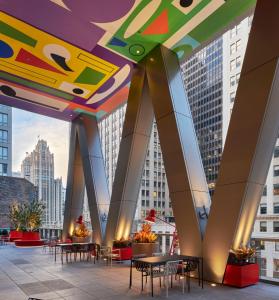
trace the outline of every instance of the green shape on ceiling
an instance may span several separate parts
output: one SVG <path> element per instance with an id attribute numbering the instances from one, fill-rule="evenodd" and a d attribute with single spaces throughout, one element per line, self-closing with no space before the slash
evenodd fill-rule
<path id="1" fill-rule="evenodd" d="M 96 85 L 97 84 L 105 77 L 105 74 L 93 69 L 86 67 L 77 78 L 75 81 L 75 83 L 88 84 Z"/>
<path id="2" fill-rule="evenodd" d="M 39 84 L 35 82 L 30 81 L 19 77 L 14 76 L 10 74 L 2 72 L 0 72 L 0 78 L 5 79 L 12 82 L 20 84 L 20 85 L 35 89 L 64 99 L 66 100 L 70 100 L 70 101 L 74 99 L 74 96 L 64 92 Z"/>
<path id="3" fill-rule="evenodd" d="M 20 31 L 5 23 L 1 21 L 0 22 L 0 33 L 9 37 L 15 40 L 19 41 L 32 47 L 35 47 L 37 43 L 37 41 L 29 36 Z"/>

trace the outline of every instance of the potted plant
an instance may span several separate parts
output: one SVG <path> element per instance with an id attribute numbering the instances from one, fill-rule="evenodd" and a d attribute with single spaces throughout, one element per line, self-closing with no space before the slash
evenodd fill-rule
<path id="1" fill-rule="evenodd" d="M 156 234 L 152 233 L 150 224 L 142 224 L 141 230 L 140 231 L 135 233 L 133 237 L 132 248 L 132 254 L 135 255 L 144 254 L 147 256 L 152 256 L 152 254 L 158 252 L 159 247 L 158 243 L 156 243 L 157 238 Z"/>
<path id="2" fill-rule="evenodd" d="M 113 241 L 113 246 L 112 250 L 114 251 L 118 251 L 120 254 L 120 258 L 117 258 L 117 260 L 130 260 L 132 256 L 132 243 L 130 239 L 126 239 L 122 238 L 121 239 Z"/>
<path id="3" fill-rule="evenodd" d="M 242 246 L 239 248 L 231 250 L 229 256 L 228 263 L 226 267 L 223 283 L 227 285 L 238 287 L 240 288 L 255 284 L 259 281 L 259 265 L 251 261 L 255 254 L 255 249 L 248 247 Z"/>
<path id="4" fill-rule="evenodd" d="M 83 220 L 83 216 L 78 216 L 80 217 L 76 220 L 74 229 L 72 235 L 72 241 L 75 243 L 89 242 L 91 233 L 87 228 Z"/>
<path id="5" fill-rule="evenodd" d="M 42 216 L 44 212 L 45 206 L 40 202 L 36 200 L 30 202 L 25 202 L 21 203 L 15 202 L 10 206 L 10 212 L 9 214 L 11 222 L 15 229 L 10 232 L 10 240 L 15 241 L 17 245 L 22 244 L 18 241 L 40 241 L 40 235 L 38 231 L 41 225 Z M 34 244 L 40 244 L 39 242 Z M 23 243 L 25 245 L 27 244 Z"/>

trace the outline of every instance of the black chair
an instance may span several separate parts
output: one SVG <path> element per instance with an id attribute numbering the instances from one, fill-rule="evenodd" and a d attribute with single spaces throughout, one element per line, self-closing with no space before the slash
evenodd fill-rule
<path id="1" fill-rule="evenodd" d="M 196 260 L 192 260 L 190 259 L 186 261 L 181 263 L 177 271 L 178 275 L 186 277 L 188 288 L 188 293 L 190 290 L 190 282 L 191 272 L 195 271 L 198 267 L 198 261 Z M 184 270 L 181 269 L 183 268 Z M 200 277 L 200 274 L 199 275 Z"/>
<path id="2" fill-rule="evenodd" d="M 94 259 L 94 264 L 96 263 L 97 249 L 97 244 L 93 243 L 89 243 L 91 244 L 88 244 L 87 251 L 87 261 L 91 260 L 92 259 L 92 255 Z"/>
<path id="3" fill-rule="evenodd" d="M 141 272 L 141 281 L 142 291 L 143 289 L 143 279 L 145 276 L 145 281 L 147 284 L 147 280 L 148 276 L 151 276 L 151 270 L 149 267 L 149 265 L 143 262 L 138 261 L 134 261 L 134 265 L 137 271 Z M 164 271 L 163 269 L 159 267 L 155 267 L 152 271 L 153 275 L 153 278 L 159 278 L 160 282 L 160 288 L 161 286 L 161 277 L 164 276 Z"/>
<path id="4" fill-rule="evenodd" d="M 71 260 L 71 255 L 73 252 L 73 246 L 71 245 L 65 245 L 61 246 L 61 261 L 63 265 L 63 254 L 65 253 L 66 257 L 66 261 L 68 264 L 68 254 L 70 257 L 70 262 Z"/>

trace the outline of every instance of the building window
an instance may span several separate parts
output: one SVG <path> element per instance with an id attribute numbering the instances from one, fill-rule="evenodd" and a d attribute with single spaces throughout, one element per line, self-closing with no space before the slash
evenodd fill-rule
<path id="1" fill-rule="evenodd" d="M 267 186 L 265 186 L 263 190 L 262 196 L 267 196 Z"/>
<path id="2" fill-rule="evenodd" d="M 3 163 L 0 163 L 0 176 L 7 176 L 8 175 L 7 172 L 7 168 L 8 168 L 7 164 Z"/>
<path id="3" fill-rule="evenodd" d="M 274 221 L 273 224 L 273 232 L 279 232 L 279 221 Z"/>
<path id="4" fill-rule="evenodd" d="M 277 176 L 279 176 L 279 165 L 275 165 L 274 168 L 274 173 L 273 171 L 274 174 L 272 175 Z"/>
<path id="5" fill-rule="evenodd" d="M 240 51 L 241 47 L 241 40 L 238 40 L 236 43 L 236 52 Z"/>
<path id="6" fill-rule="evenodd" d="M 273 268 L 273 277 L 275 278 L 279 278 L 279 259 L 274 259 L 273 262 L 274 267 Z"/>
<path id="7" fill-rule="evenodd" d="M 278 252 L 279 252 L 279 242 L 276 241 L 275 244 L 275 251 Z"/>
<path id="8" fill-rule="evenodd" d="M 260 204 L 260 214 L 266 214 L 267 212 L 267 205 L 265 204 Z"/>
<path id="9" fill-rule="evenodd" d="M 230 69 L 231 71 L 235 69 L 236 67 L 236 60 L 234 59 L 230 61 Z"/>
<path id="10" fill-rule="evenodd" d="M 266 276 L 266 272 L 267 266 L 266 258 L 260 258 L 260 276 Z"/>
<path id="11" fill-rule="evenodd" d="M 261 221 L 260 224 L 260 232 L 267 232 L 267 222 L 265 221 Z"/>
<path id="12" fill-rule="evenodd" d="M 236 59 L 236 66 L 237 68 L 241 66 L 241 56 L 238 56 Z"/>
<path id="13" fill-rule="evenodd" d="M 265 250 L 265 242 L 264 241 L 260 241 L 260 250 Z"/>
<path id="14" fill-rule="evenodd" d="M 279 203 L 274 203 L 273 208 L 273 213 L 275 214 L 279 214 Z"/>
<path id="15" fill-rule="evenodd" d="M 275 159 L 277 157 L 279 157 L 279 146 L 276 146 L 274 151 L 274 155 Z"/>
<path id="16" fill-rule="evenodd" d="M 145 206 L 145 200 L 142 200 L 142 206 Z"/>
<path id="17" fill-rule="evenodd" d="M 8 124 L 8 114 L 2 113 L 0 113 L 0 126 L 7 126 Z"/>
<path id="18" fill-rule="evenodd" d="M 0 145 L 0 159 L 5 160 L 9 159 L 8 158 L 8 148 L 6 147 L 1 147 Z"/>
<path id="19" fill-rule="evenodd" d="M 235 76 L 231 76 L 230 79 L 230 85 L 232 88 L 235 84 Z"/>
<path id="20" fill-rule="evenodd" d="M 279 184 L 274 184 L 273 187 L 273 194 L 275 195 L 279 195 Z"/>
<path id="21" fill-rule="evenodd" d="M 234 102 L 235 98 L 235 92 L 231 92 L 230 95 L 230 101 L 231 103 Z"/>
<path id="22" fill-rule="evenodd" d="M 231 55 L 235 53 L 236 51 L 236 44 L 234 43 L 230 45 L 230 53 Z"/>
<path id="23" fill-rule="evenodd" d="M 8 131 L 6 130 L 0 130 L 0 142 L 8 142 Z"/>

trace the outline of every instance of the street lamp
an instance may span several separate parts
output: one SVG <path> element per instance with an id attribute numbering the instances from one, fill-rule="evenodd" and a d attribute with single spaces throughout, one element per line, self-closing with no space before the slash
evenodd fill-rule
<path id="1" fill-rule="evenodd" d="M 176 226 L 170 223 L 163 219 L 156 216 L 156 211 L 155 209 L 151 209 L 149 212 L 148 216 L 145 219 L 146 222 L 153 224 L 155 223 L 156 219 L 161 221 L 166 224 L 172 227 L 174 227 L 173 238 L 171 246 L 169 250 L 169 255 L 173 255 L 175 251 L 176 248 L 178 248 L 178 237 L 177 233 Z"/>

